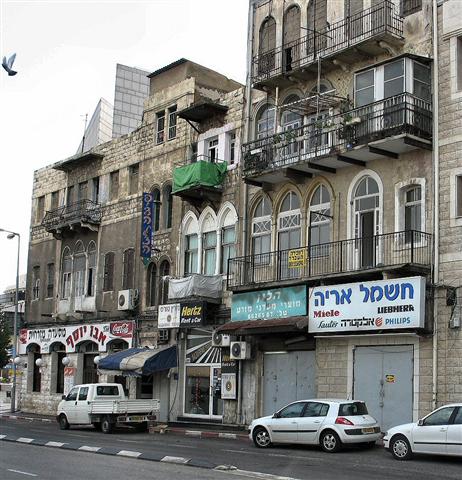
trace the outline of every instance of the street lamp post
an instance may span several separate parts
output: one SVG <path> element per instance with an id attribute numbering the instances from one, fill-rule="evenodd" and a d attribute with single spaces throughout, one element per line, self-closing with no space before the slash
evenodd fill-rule
<path id="1" fill-rule="evenodd" d="M 17 327 L 18 313 L 19 291 L 19 271 L 20 249 L 20 234 L 15 232 L 10 231 L 0 228 L 0 231 L 8 234 L 6 238 L 11 239 L 17 237 L 18 241 L 17 256 L 16 275 L 15 298 L 15 303 L 13 332 L 14 350 L 14 357 L 18 356 L 18 336 Z M 13 383 L 12 390 L 11 407 L 11 411 L 13 414 L 16 410 L 16 394 L 17 372 L 17 365 L 15 361 L 13 361 Z"/>

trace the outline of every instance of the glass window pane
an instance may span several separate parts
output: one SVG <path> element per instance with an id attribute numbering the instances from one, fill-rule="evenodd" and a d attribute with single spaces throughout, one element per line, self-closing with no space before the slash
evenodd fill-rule
<path id="1" fill-rule="evenodd" d="M 233 243 L 235 240 L 235 228 L 233 227 L 228 227 L 223 230 L 223 239 L 222 241 L 224 244 L 229 243 Z"/>
<path id="2" fill-rule="evenodd" d="M 455 407 L 446 407 L 448 408 L 443 408 L 434 413 L 427 417 L 424 421 L 424 426 L 439 425 L 448 425 L 451 416 L 453 412 Z"/>
<path id="3" fill-rule="evenodd" d="M 356 190 L 355 196 L 358 197 L 366 195 L 366 184 L 367 178 L 364 178 L 359 184 Z"/>
<path id="4" fill-rule="evenodd" d="M 300 402 L 293 404 L 286 407 L 279 412 L 280 419 L 281 418 L 295 418 L 300 417 L 302 416 L 302 412 L 305 406 L 305 402 Z"/>
<path id="5" fill-rule="evenodd" d="M 364 88 L 373 86 L 374 84 L 374 70 L 369 70 L 369 71 L 361 73 L 357 75 L 356 76 L 356 90 L 359 90 Z"/>
<path id="6" fill-rule="evenodd" d="M 386 98 L 397 95 L 404 92 L 404 77 L 400 77 L 393 80 L 388 81 L 384 83 L 384 97 Z"/>
<path id="7" fill-rule="evenodd" d="M 367 192 L 368 194 L 379 193 L 379 190 L 377 182 L 372 178 L 371 177 L 367 177 Z"/>
<path id="8" fill-rule="evenodd" d="M 430 74 L 430 68 L 421 64 L 417 62 L 414 62 L 414 78 L 428 84 L 430 84 L 431 77 Z"/>
<path id="9" fill-rule="evenodd" d="M 374 89 L 375 88 L 372 87 L 359 91 L 356 92 L 355 101 L 357 107 L 360 107 L 374 102 Z"/>
<path id="10" fill-rule="evenodd" d="M 404 75 L 404 62 L 405 61 L 401 60 L 388 64 L 384 65 L 384 79 L 385 81 Z"/>

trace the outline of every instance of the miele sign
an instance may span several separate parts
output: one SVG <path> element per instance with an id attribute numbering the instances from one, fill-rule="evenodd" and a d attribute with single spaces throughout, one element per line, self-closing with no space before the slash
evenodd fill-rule
<path id="1" fill-rule="evenodd" d="M 354 332 L 410 328 L 423 328 L 425 318 L 425 277 L 409 277 L 404 278 L 358 283 L 317 287 L 311 288 L 309 292 L 309 332 Z"/>

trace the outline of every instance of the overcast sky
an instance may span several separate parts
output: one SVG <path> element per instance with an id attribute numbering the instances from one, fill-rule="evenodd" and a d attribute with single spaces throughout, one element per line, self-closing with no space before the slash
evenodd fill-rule
<path id="1" fill-rule="evenodd" d="M 0 57 L 18 53 L 14 66 L 18 74 L 10 78 L 2 68 L 0 74 L 0 130 L 1 134 L 0 227 L 21 233 L 21 273 L 26 273 L 33 171 L 74 154 L 78 147 L 84 129 L 83 116 L 86 112 L 91 116 L 101 96 L 113 103 L 116 62 L 153 71 L 183 56 L 244 83 L 245 79 L 246 37 L 248 0 L 182 0 L 70 1 L 66 0 L 46 1 L 0 0 Z M 14 284 L 16 272 L 16 241 L 7 240 L 5 234 L 0 232 L 0 293 L 8 285 Z"/>

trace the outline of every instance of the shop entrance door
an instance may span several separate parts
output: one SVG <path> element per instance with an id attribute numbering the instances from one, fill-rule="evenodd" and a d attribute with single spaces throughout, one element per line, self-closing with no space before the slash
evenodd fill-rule
<path id="1" fill-rule="evenodd" d="M 223 401 L 221 398 L 221 365 L 196 365 L 186 366 L 185 397 L 184 407 L 185 409 L 185 415 L 193 415 L 201 418 L 214 419 L 218 420 L 222 418 L 223 410 Z"/>
<path id="2" fill-rule="evenodd" d="M 379 346 L 357 347 L 354 352 L 354 399 L 366 401 L 369 413 L 376 418 L 384 432 L 391 427 L 413 421 L 413 362 L 414 354 L 412 345 L 389 346 Z"/>
<path id="3" fill-rule="evenodd" d="M 265 353 L 264 358 L 263 387 L 263 415 L 269 415 L 291 402 L 298 400 L 313 398 L 315 397 L 315 351 L 295 351 L 293 352 L 285 352 Z"/>

